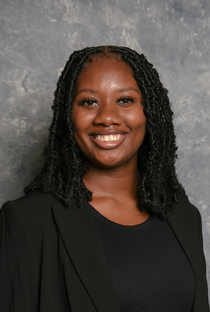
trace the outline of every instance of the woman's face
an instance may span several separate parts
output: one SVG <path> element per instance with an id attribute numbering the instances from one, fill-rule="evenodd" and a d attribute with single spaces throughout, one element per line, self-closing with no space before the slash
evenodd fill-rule
<path id="1" fill-rule="evenodd" d="M 115 168 L 124 165 L 134 164 L 136 167 L 137 161 L 137 153 L 145 135 L 146 119 L 143 111 L 142 98 L 140 90 L 129 66 L 125 62 L 107 58 L 96 58 L 90 65 L 82 70 L 78 79 L 75 90 L 72 112 L 72 119 L 75 129 L 75 138 L 80 149 L 85 158 L 85 162 L 91 166 L 97 166 L 107 168 Z"/>

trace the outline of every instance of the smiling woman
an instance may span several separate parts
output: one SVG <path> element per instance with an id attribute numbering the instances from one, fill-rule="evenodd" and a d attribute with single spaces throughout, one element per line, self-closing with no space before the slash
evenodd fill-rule
<path id="1" fill-rule="evenodd" d="M 209 312 L 205 261 L 203 253 L 201 219 L 198 210 L 190 204 L 183 188 L 178 181 L 175 170 L 176 147 L 171 108 L 166 90 L 161 83 L 157 72 L 144 56 L 128 48 L 112 46 L 101 46 L 75 51 L 70 57 L 58 81 L 53 108 L 54 114 L 47 146 L 44 153 L 46 162 L 41 172 L 25 190 L 27 195 L 3 206 L 0 219 L 1 248 L 0 259 L 0 301 L 1 311 L 30 312 L 46 311 L 91 312 L 137 312 L 141 311 L 148 312 Z"/>

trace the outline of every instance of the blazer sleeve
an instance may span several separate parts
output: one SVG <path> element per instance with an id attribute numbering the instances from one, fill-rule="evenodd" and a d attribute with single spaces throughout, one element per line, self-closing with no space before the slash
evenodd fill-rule
<path id="1" fill-rule="evenodd" d="M 196 292 L 196 298 L 194 306 L 195 306 L 193 311 L 207 311 L 209 312 L 208 293 L 208 288 L 206 276 L 206 264 L 204 252 L 203 247 L 203 243 L 202 222 L 201 215 L 198 209 L 193 205 L 189 202 L 188 201 L 189 205 L 188 218 L 190 221 L 190 225 L 194 225 L 192 226 L 194 227 L 190 228 L 191 232 L 190 234 L 195 236 L 191 236 L 191 240 L 195 241 L 196 235 L 198 239 L 197 249 L 196 247 L 194 250 L 194 257 L 196 265 L 197 269 L 196 270 L 197 274 L 196 275 L 197 281 L 199 281 L 199 286 Z M 198 263 L 200 263 L 200 266 L 197 266 Z M 193 232 L 193 228 L 196 229 Z M 200 256 L 198 260 L 198 255 Z"/>
<path id="2" fill-rule="evenodd" d="M 26 221 L 19 208 L 14 202 L 6 202 L 0 211 L 0 306 L 2 312 L 31 312 L 38 311 L 38 294 L 37 290 L 38 280 L 38 269 L 34 259 L 34 253 L 29 229 Z"/>
<path id="3" fill-rule="evenodd" d="M 197 217 L 197 223 L 198 233 L 200 240 L 202 248 L 203 251 L 203 237 L 202 226 L 202 222 L 201 215 L 198 209 L 196 207 Z"/>
<path id="4" fill-rule="evenodd" d="M 191 207 L 192 209 L 193 207 L 193 214 L 191 219 L 190 217 L 190 220 L 192 223 L 194 219 L 195 221 L 197 230 L 197 234 L 200 242 L 200 245 L 203 257 L 203 260 L 205 267 L 206 270 L 206 264 L 204 252 L 203 243 L 203 237 L 202 224 L 202 220 L 200 212 L 196 207 L 189 202 L 189 203 Z"/>
<path id="5" fill-rule="evenodd" d="M 196 219 L 197 223 L 198 236 L 200 240 L 200 244 L 203 257 L 202 256 L 203 261 L 203 265 L 205 276 L 205 282 L 206 286 L 205 290 L 206 296 L 204 296 L 204 291 L 203 289 L 203 294 L 202 303 L 203 305 L 206 301 L 206 311 L 210 311 L 209 307 L 208 292 L 208 285 L 206 277 L 206 262 L 204 253 L 203 244 L 203 237 L 202 226 L 202 222 L 201 215 L 197 208 L 196 207 L 197 217 Z M 198 311 L 201 311 L 201 309 L 202 308 L 198 307 Z"/>

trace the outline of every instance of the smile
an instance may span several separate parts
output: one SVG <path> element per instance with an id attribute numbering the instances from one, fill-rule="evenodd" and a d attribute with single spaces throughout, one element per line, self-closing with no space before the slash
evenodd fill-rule
<path id="1" fill-rule="evenodd" d="M 118 134 L 108 134 L 104 135 L 100 134 L 101 135 L 97 134 L 93 135 L 90 136 L 94 142 L 97 146 L 103 149 L 111 149 L 116 148 L 125 140 L 126 134 L 120 133 L 116 133 Z"/>
<path id="2" fill-rule="evenodd" d="M 102 142 L 115 142 L 120 140 L 122 136 L 121 134 L 112 134 L 110 135 L 99 135 L 95 136 L 95 139 Z"/>

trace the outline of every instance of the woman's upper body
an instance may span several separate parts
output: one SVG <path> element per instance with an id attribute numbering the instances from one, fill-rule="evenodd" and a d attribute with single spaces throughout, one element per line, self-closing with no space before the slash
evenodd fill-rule
<path id="1" fill-rule="evenodd" d="M 189 300 L 187 306 L 189 312 L 194 301 L 194 312 L 199 308 L 206 312 L 207 304 L 207 292 L 205 276 L 205 261 L 203 256 L 200 220 L 196 209 L 186 209 L 189 213 L 189 220 L 181 221 L 185 214 L 185 203 L 173 213 L 171 207 L 180 207 L 178 196 L 184 196 L 184 190 L 177 180 L 175 169 L 176 148 L 171 109 L 167 93 L 160 81 L 157 72 L 144 56 L 128 48 L 109 46 L 88 48 L 72 53 L 58 82 L 53 108 L 54 114 L 48 144 L 45 150 L 46 162 L 41 172 L 26 189 L 26 193 L 38 190 L 50 194 L 61 202 L 59 211 L 43 199 L 38 207 L 46 222 L 42 223 L 42 230 L 37 222 L 31 224 L 26 232 L 27 244 L 15 245 L 16 250 L 7 255 L 10 262 L 18 254 L 17 245 L 21 250 L 21 259 L 13 269 L 18 271 L 15 281 L 22 285 L 12 297 L 19 298 L 16 304 L 35 302 L 36 307 L 51 311 L 56 305 L 58 310 L 62 310 L 82 311 L 85 301 L 87 311 L 115 311 L 119 311 L 119 303 L 114 292 L 119 290 L 113 282 L 115 273 L 107 265 L 107 258 L 113 260 L 116 254 L 110 255 L 110 250 L 104 248 L 107 243 L 106 236 L 101 234 L 101 224 L 92 220 L 84 208 L 88 201 L 99 215 L 109 221 L 122 226 L 141 226 L 154 215 L 168 221 L 168 227 L 165 220 L 161 223 L 152 221 L 153 227 L 149 234 L 153 235 L 151 250 L 154 246 L 156 225 L 165 228 L 165 235 L 172 238 L 168 245 L 175 243 L 173 249 L 181 256 L 176 259 L 188 267 L 185 277 L 190 283 L 186 285 Z M 149 257 L 145 268 L 140 253 L 136 255 L 139 259 L 139 267 L 135 266 L 134 273 L 145 270 L 148 281 L 153 275 L 149 269 L 148 263 L 152 263 L 152 256 L 157 262 L 157 268 L 165 259 L 165 254 L 144 254 Z M 12 214 L 18 210 L 10 208 L 21 202 L 26 212 L 25 198 L 3 210 L 3 223 L 10 217 L 8 211 Z M 9 241 L 11 225 L 8 220 L 9 231 L 3 226 L 3 242 Z M 61 295 L 48 301 L 48 294 L 51 289 L 51 295 L 57 293 L 56 280 L 60 286 Z M 178 298 L 177 306 L 185 309 L 176 289 L 176 297 L 172 296 L 170 301 Z M 22 279 L 26 277 L 26 271 L 32 282 L 29 289 Z M 132 265 L 131 260 L 135 255 L 135 247 L 126 266 Z M 25 298 L 19 296 L 23 287 L 28 294 Z M 161 306 L 158 310 L 168 309 L 168 303 L 164 301 L 166 306 Z M 31 211 L 33 217 L 37 220 L 36 209 Z M 122 267 L 117 274 L 121 277 L 124 271 Z M 179 223 L 174 217 L 179 210 Z M 193 239 L 193 247 L 188 247 L 190 239 Z M 172 254 L 168 252 L 169 258 L 175 264 Z M 40 229 L 34 236 L 30 231 Z M 38 266 L 35 262 L 37 258 L 36 250 L 39 255 Z M 24 253 L 28 244 L 29 256 Z M 3 262 L 6 268 L 6 257 L 2 256 Z M 140 299 L 138 307 L 145 303 Z M 168 251 L 166 240 L 164 252 Z M 153 291 L 158 293 L 157 284 Z M 176 276 L 176 272 L 171 271 L 172 276 Z M 177 268 L 177 275 L 182 274 Z M 45 203 L 48 209 L 44 212 Z M 137 245 L 144 244 L 139 240 Z M 201 303 L 201 289 L 203 298 Z M 160 235 L 158 244 L 161 244 Z M 26 219 L 23 214 L 22 221 Z M 167 282 L 164 287 L 168 289 Z M 75 240 L 75 235 L 80 237 Z M 7 287 L 11 289 L 12 284 Z"/>
<path id="2" fill-rule="evenodd" d="M 2 209 L 0 218 L 1 222 L 0 226 L 1 232 L 0 283 L 1 287 L 0 298 L 2 311 L 28 312 L 49 311 L 76 311 L 97 311 L 102 312 L 113 311 L 121 311 L 119 299 L 107 259 L 105 255 L 93 216 L 91 212 L 92 208 L 85 199 L 83 208 L 79 208 L 74 200 L 70 207 L 66 207 L 50 195 L 34 192 L 15 201 L 6 203 Z M 158 222 L 169 225 L 183 251 L 189 265 L 187 265 L 189 280 L 193 282 L 193 312 L 209 312 L 205 262 L 203 251 L 200 214 L 196 208 L 190 204 L 186 196 L 181 194 L 177 205 L 172 206 L 167 220 L 159 220 Z M 172 260 L 160 273 L 165 277 L 166 285 L 171 282 L 171 290 L 179 285 L 173 285 L 176 275 L 180 273 L 179 261 L 175 274 L 168 275 L 168 268 L 175 265 Z M 168 288 L 161 295 L 158 291 L 162 310 L 158 310 L 159 306 L 154 298 L 154 311 L 168 311 L 169 303 L 173 308 L 173 302 L 167 302 Z M 153 259 L 153 271 L 147 276 L 155 281 L 160 264 Z M 181 276 L 176 277 L 182 283 L 179 288 L 188 293 Z M 132 267 L 131 272 L 138 275 L 142 268 Z M 163 250 L 161 245 L 149 254 L 158 255 L 158 250 Z M 149 288 L 143 291 L 150 297 L 153 290 Z M 154 223 L 149 219 L 141 225 L 146 226 L 147 222 Z M 143 249 L 142 257 L 146 256 Z M 126 272 L 121 272 L 122 278 Z M 152 263 L 150 258 L 147 263 Z M 160 288 L 162 286 L 160 277 Z M 185 281 L 187 286 L 189 281 Z M 129 311 L 139 311 L 134 309 Z M 165 265 L 164 258 L 162 262 Z"/>
<path id="3" fill-rule="evenodd" d="M 52 108 L 54 112 L 48 143 L 44 153 L 46 162 L 41 172 L 25 190 L 26 193 L 36 190 L 51 194 L 66 205 L 70 204 L 72 199 L 77 198 L 79 206 L 82 206 L 83 193 L 87 200 L 99 211 L 111 214 L 112 207 L 121 219 L 123 204 L 127 202 L 130 210 L 123 222 L 139 223 L 140 220 L 136 220 L 137 215 L 155 213 L 164 219 L 168 214 L 169 207 L 177 202 L 177 195 L 185 193 L 177 178 L 175 170 L 176 148 L 175 136 L 172 119 L 173 114 L 166 90 L 161 83 L 157 72 L 147 60 L 144 55 L 125 47 L 109 46 L 99 46 L 76 51 L 71 55 L 59 79 Z M 127 220 L 133 215 L 135 220 Z M 120 203 L 119 198 L 124 198 Z"/>

